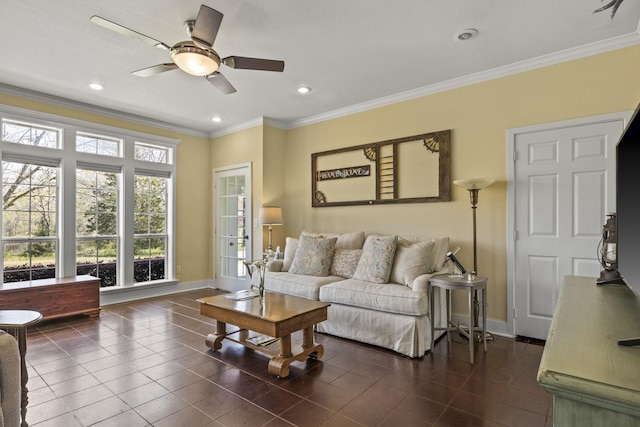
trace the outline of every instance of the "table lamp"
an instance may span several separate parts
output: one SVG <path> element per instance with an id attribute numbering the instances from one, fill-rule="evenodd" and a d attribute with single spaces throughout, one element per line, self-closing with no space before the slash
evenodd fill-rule
<path id="1" fill-rule="evenodd" d="M 260 209 L 259 217 L 259 221 L 261 225 L 268 225 L 268 246 L 267 250 L 272 252 L 272 225 L 282 225 L 283 223 L 282 209 L 280 207 L 270 206 L 265 206 Z"/>

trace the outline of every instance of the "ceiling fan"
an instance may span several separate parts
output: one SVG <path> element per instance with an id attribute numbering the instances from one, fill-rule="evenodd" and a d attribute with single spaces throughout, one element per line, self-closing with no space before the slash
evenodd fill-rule
<path id="1" fill-rule="evenodd" d="M 105 28 L 139 40 L 160 49 L 169 51 L 173 62 L 160 64 L 135 71 L 131 74 L 143 77 L 150 76 L 179 68 L 185 72 L 195 76 L 203 76 L 219 90 L 226 95 L 236 92 L 235 88 L 218 70 L 221 64 L 231 68 L 281 72 L 284 70 L 284 61 L 237 56 L 231 56 L 221 59 L 213 47 L 223 17 L 223 13 L 202 4 L 195 20 L 187 20 L 184 25 L 185 29 L 191 40 L 178 42 L 171 47 L 164 43 L 96 15 L 91 17 L 90 21 Z"/>

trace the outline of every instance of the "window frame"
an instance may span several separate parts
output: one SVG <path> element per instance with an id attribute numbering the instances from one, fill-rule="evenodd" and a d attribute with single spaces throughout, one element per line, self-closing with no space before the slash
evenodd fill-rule
<path id="1" fill-rule="evenodd" d="M 58 211 L 56 277 L 76 276 L 76 171 L 90 165 L 99 165 L 102 171 L 120 171 L 120 181 L 118 223 L 119 238 L 118 245 L 118 285 L 100 289 L 104 292 L 136 286 L 177 283 L 175 276 L 175 259 L 176 161 L 178 140 L 44 113 L 4 105 L 0 105 L 0 127 L 6 121 L 32 124 L 37 127 L 59 128 L 61 140 L 56 149 L 2 141 L 0 133 L 0 162 L 7 156 L 11 158 L 42 159 L 59 162 L 58 199 Z M 133 201 L 134 179 L 136 172 L 167 177 L 167 241 L 164 280 L 134 283 L 133 261 L 134 257 Z M 119 157 L 76 151 L 76 134 L 97 136 L 122 141 Z M 167 149 L 167 163 L 157 163 L 139 160 L 135 160 L 135 142 Z M 0 252 L 5 239 L 0 235 Z M 0 205 L 0 221 L 3 213 Z"/>

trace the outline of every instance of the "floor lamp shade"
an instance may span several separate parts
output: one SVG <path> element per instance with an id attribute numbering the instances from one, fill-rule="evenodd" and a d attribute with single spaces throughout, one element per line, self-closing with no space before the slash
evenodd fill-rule
<path id="1" fill-rule="evenodd" d="M 272 225 L 282 225 L 283 223 L 282 209 L 280 207 L 268 206 L 260 208 L 259 219 L 260 224 L 264 225 L 268 225 L 268 250 L 272 250 Z"/>

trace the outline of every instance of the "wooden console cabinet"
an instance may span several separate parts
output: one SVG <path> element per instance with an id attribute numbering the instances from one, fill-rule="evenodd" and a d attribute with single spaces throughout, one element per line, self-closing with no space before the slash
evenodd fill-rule
<path id="1" fill-rule="evenodd" d="M 99 316 L 100 308 L 100 279 L 89 275 L 81 275 L 62 278 L 35 280 L 31 281 L 7 283 L 0 285 L 0 309 L 9 310 L 16 310 L 20 309 L 37 311 L 41 313 L 44 319 L 51 319 L 60 317 L 84 314 L 94 317 Z"/>
<path id="2" fill-rule="evenodd" d="M 596 278 L 572 276 L 567 276 L 564 280 L 542 357 L 538 374 L 538 382 L 554 397 L 554 426 L 568 426 L 593 427 L 610 426 L 623 427 L 640 426 L 640 347 L 619 346 L 616 340 L 640 336 L 640 298 L 624 285 L 596 285 Z"/>

